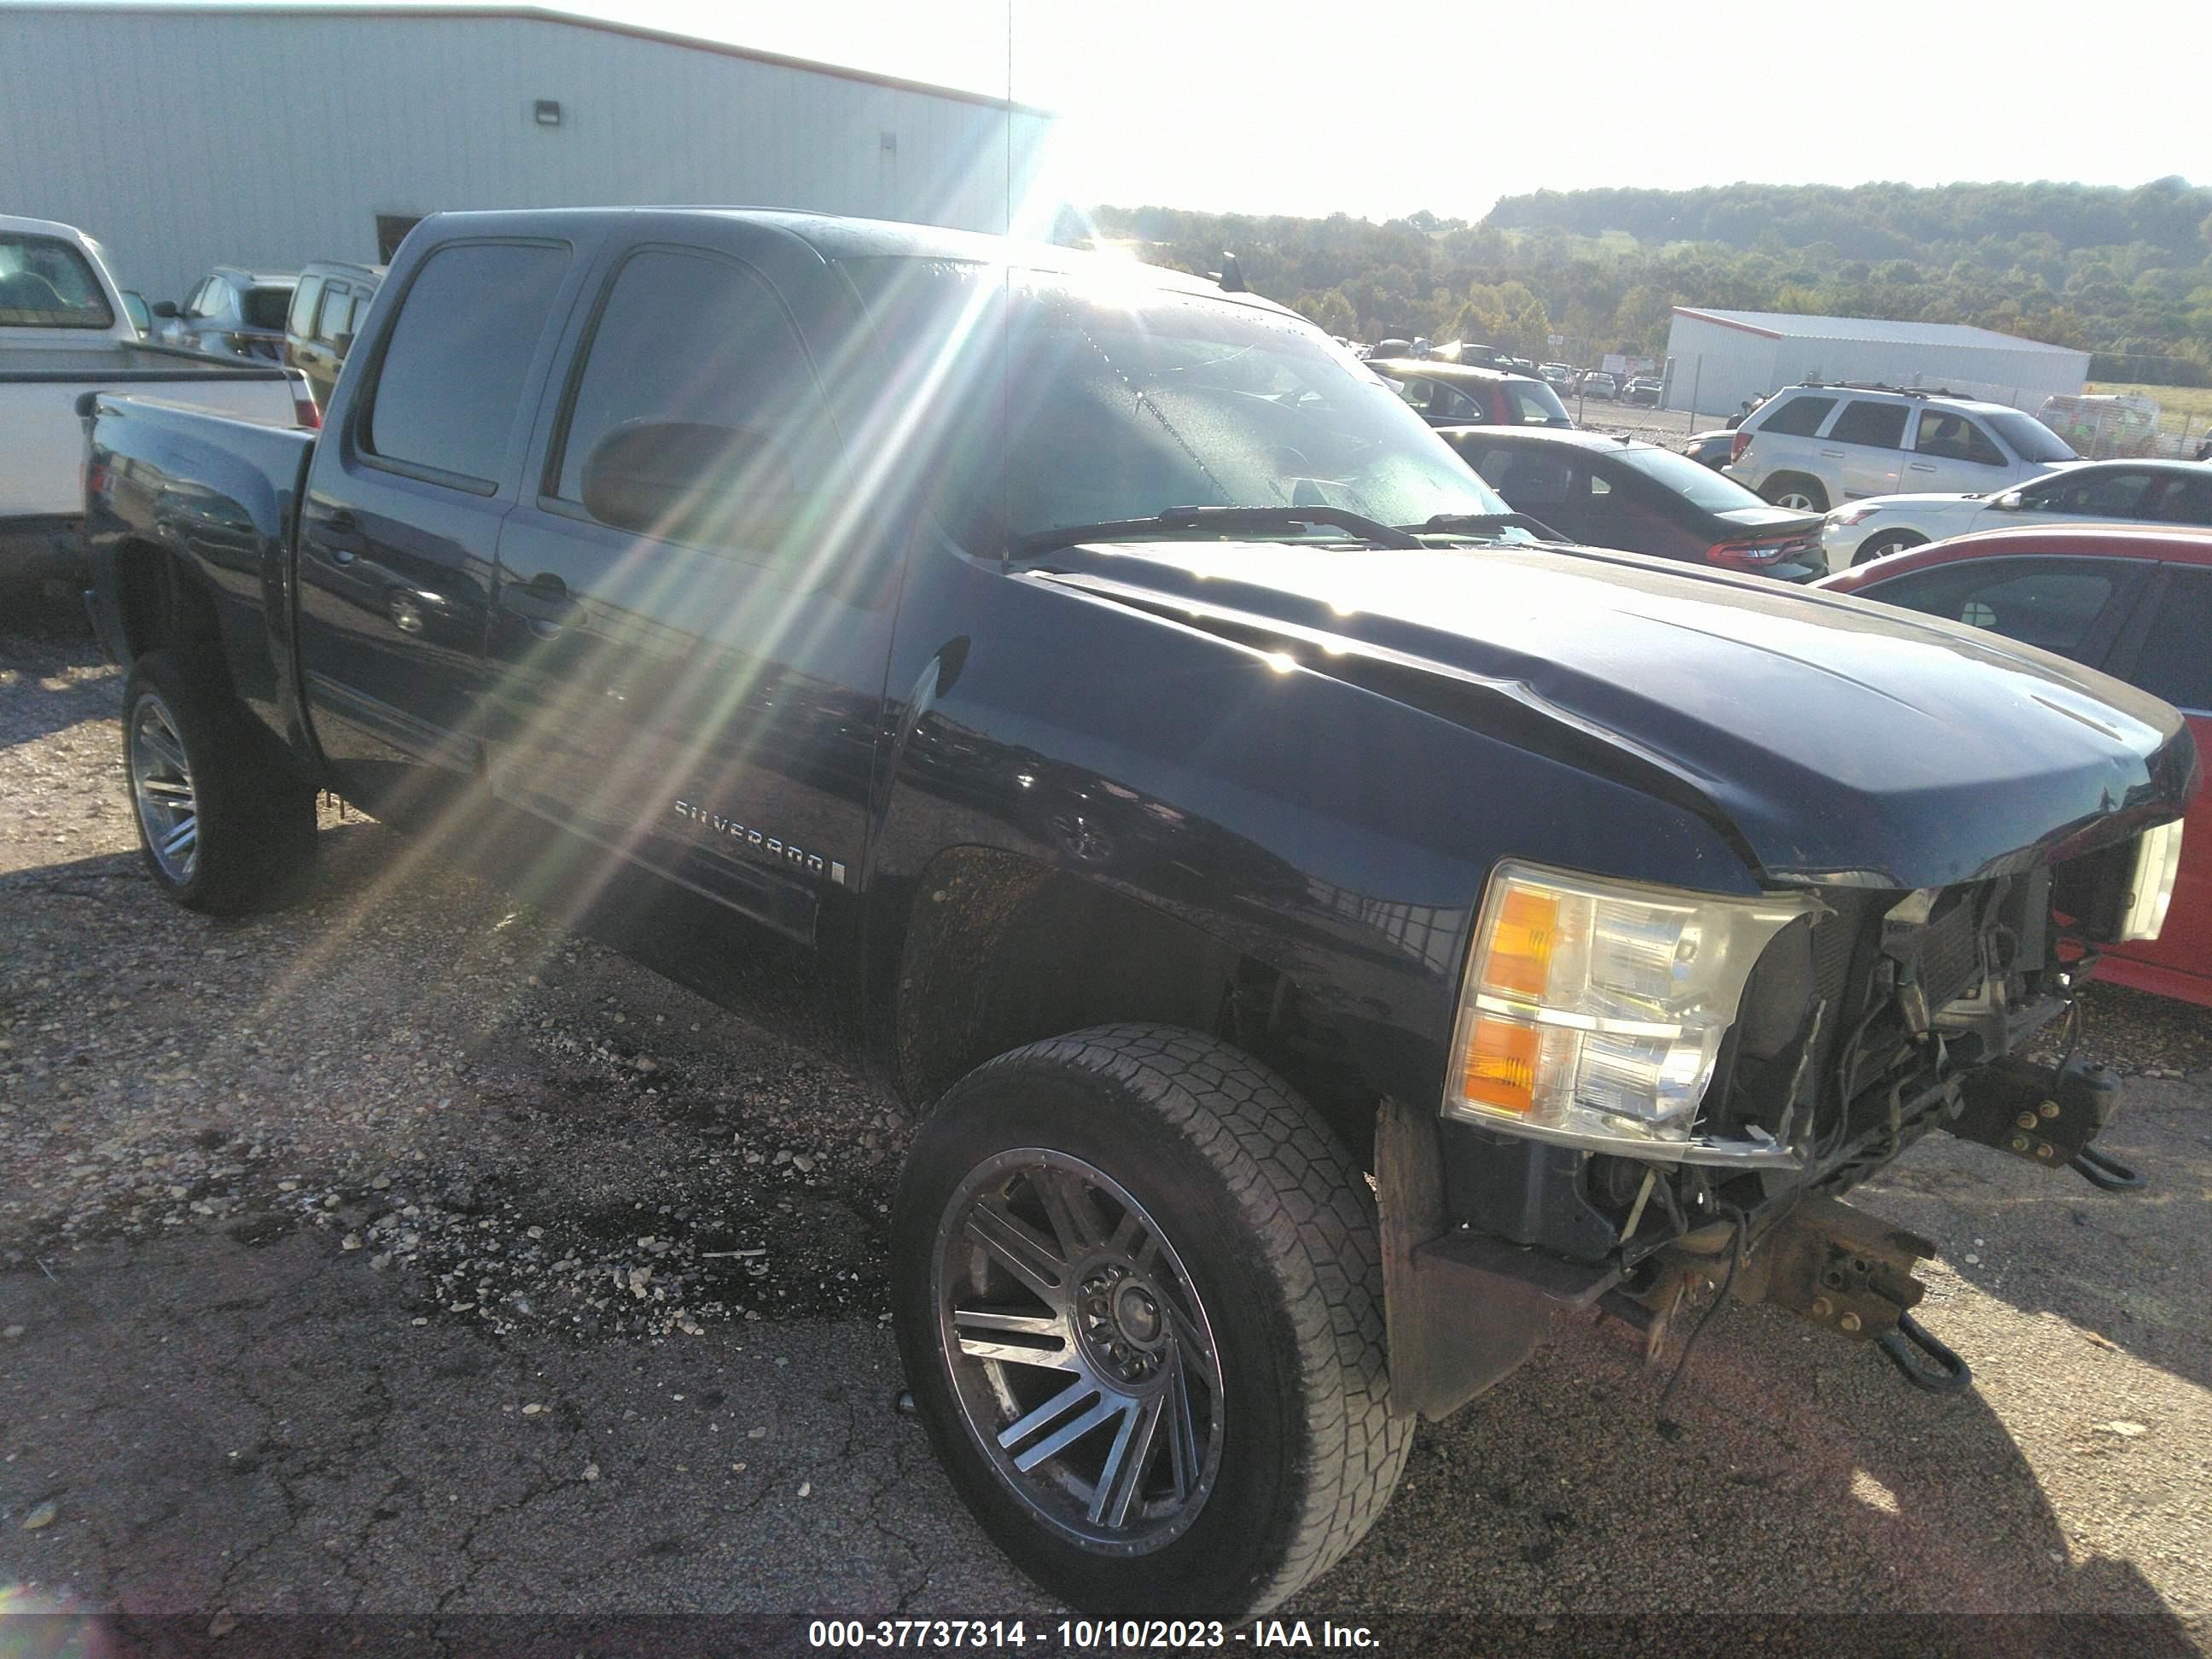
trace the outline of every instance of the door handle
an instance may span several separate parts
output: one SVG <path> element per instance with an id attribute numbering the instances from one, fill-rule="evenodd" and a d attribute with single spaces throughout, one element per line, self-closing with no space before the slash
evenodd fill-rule
<path id="1" fill-rule="evenodd" d="M 361 550 L 361 530 L 355 514 L 349 509 L 338 508 L 313 515 L 307 522 L 311 541 L 321 550 L 327 554 L 331 562 L 343 567 L 354 563 Z"/>
<path id="2" fill-rule="evenodd" d="M 512 612 L 528 620 L 534 634 L 548 638 L 570 619 L 577 604 L 562 579 L 552 572 L 544 572 L 527 580 L 504 588 L 501 603 Z"/>
<path id="3" fill-rule="evenodd" d="M 1936 472 L 1937 469 L 1935 464 L 1916 462 L 1909 464 L 1909 470 L 1920 472 Z"/>
<path id="4" fill-rule="evenodd" d="M 1825 458 L 1844 459 L 1845 455 L 1845 451 L 1839 449 L 1828 449 L 1824 448 L 1817 452 Z"/>

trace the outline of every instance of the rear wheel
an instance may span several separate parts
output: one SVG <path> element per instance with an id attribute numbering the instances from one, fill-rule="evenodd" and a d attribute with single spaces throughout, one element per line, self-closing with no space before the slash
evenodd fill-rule
<path id="1" fill-rule="evenodd" d="M 254 728 L 218 672 L 163 649 L 137 659 L 125 690 L 123 726 L 124 757 L 146 865 L 164 894 L 185 907 L 216 915 L 236 914 L 277 896 L 313 854 L 316 830 L 314 792 L 287 774 L 270 742 Z"/>
<path id="2" fill-rule="evenodd" d="M 1925 544 L 1927 538 L 1911 531 L 1893 531 L 1877 533 L 1867 538 L 1855 551 L 1852 561 L 1854 566 L 1866 564 L 1894 552 Z"/>
<path id="3" fill-rule="evenodd" d="M 1079 1610 L 1103 1614 L 1247 1617 L 1274 1605 L 1332 1565 L 1380 1515 L 1403 1465 L 1412 1428 L 1388 1409 L 1379 1249 L 1365 1176 L 1313 1110 L 1258 1063 L 1213 1039 L 1172 1028 L 1119 1025 L 1036 1044 L 993 1061 L 958 1084 L 919 1133 L 903 1173 L 892 1228 L 893 1302 L 902 1357 L 922 1420 L 963 1498 L 993 1538 L 1024 1571 Z"/>
<path id="4" fill-rule="evenodd" d="M 1812 513 L 1825 513 L 1829 507 L 1829 501 L 1826 488 L 1816 479 L 1802 474 L 1785 473 L 1778 475 L 1767 481 L 1759 494 L 1771 504 L 1790 510 Z"/>

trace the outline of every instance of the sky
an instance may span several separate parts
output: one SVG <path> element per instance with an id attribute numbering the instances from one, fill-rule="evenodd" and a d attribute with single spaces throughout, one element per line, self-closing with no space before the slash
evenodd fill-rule
<path id="1" fill-rule="evenodd" d="M 566 0 L 568 9 L 925 81 L 1004 94 L 1060 112 L 1055 167 L 1067 199 L 1088 205 L 1157 204 L 1218 210 L 1391 217 L 1420 209 L 1474 220 L 1504 193 L 1603 186 L 1685 187 L 1747 179 L 1774 183 L 1941 182 L 2048 178 L 2131 185 L 2168 174 L 2212 179 L 2212 129 L 2204 125 L 2204 65 L 2212 60 L 2212 4 L 2204 0 L 2134 0 L 2112 9 L 2039 0 L 1456 0 L 1453 3 L 1206 0 Z"/>

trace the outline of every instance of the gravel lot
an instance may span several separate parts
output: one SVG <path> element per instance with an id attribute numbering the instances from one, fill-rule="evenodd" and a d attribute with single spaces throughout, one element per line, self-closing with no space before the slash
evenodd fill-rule
<path id="1" fill-rule="evenodd" d="M 318 878 L 290 910 L 216 925 L 164 906 L 139 872 L 117 757 L 118 678 L 88 642 L 59 628 L 0 640 L 0 1582 L 34 1606 L 191 1615 L 197 1632 L 261 1613 L 591 1615 L 689 1611 L 1042 1617 L 1049 1603 L 1005 1567 L 955 1504 L 913 1425 L 893 1409 L 898 1368 L 884 1322 L 882 1224 L 908 1121 L 838 1050 L 796 963 L 773 945 L 616 897 L 590 912 L 501 885 L 511 848 L 432 856 L 379 825 L 327 813 Z M 1765 1310 L 1728 1310 L 1699 1346 L 1663 1437 L 1638 1342 L 1621 1326 L 1571 1322 L 1522 1373 L 1419 1440 L 1396 1506 L 1297 1612 L 1389 1623 L 1394 1652 L 1439 1644 L 1433 1615 L 1534 1616 L 1522 1639 L 1564 1642 L 1583 1614 L 1791 1614 L 2008 1613 L 2007 1626 L 1819 1626 L 1862 1647 L 1883 1628 L 1916 1650 L 2078 1651 L 2085 1627 L 2033 1614 L 2100 1615 L 2116 1651 L 2202 1650 L 2212 1629 L 2212 1017 L 2100 988 L 2085 1046 L 2133 1075 L 2112 1151 L 2154 1173 L 2150 1192 L 2116 1196 L 1945 1139 L 1920 1147 L 1862 1201 L 1940 1242 L 1925 1322 L 1976 1364 L 1979 1389 L 1949 1401 L 1911 1392 L 1880 1360 Z"/>

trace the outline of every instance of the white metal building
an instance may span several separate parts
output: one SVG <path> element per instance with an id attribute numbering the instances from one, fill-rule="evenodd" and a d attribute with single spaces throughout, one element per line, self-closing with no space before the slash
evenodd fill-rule
<path id="1" fill-rule="evenodd" d="M 794 208 L 1000 231 L 1046 228 L 1051 210 L 1033 198 L 1049 114 L 999 100 L 526 6 L 0 5 L 0 210 L 76 224 L 106 244 L 123 282 L 154 300 L 179 299 L 214 264 L 286 271 L 314 258 L 385 259 L 416 218 L 442 209 L 693 203 Z"/>
<path id="2" fill-rule="evenodd" d="M 1968 325 L 1675 307 L 1668 341 L 1667 407 L 1711 415 L 1733 414 L 1745 400 L 1810 380 L 1944 388 L 2034 412 L 2049 396 L 2080 393 L 2087 381 L 2090 354 Z"/>

